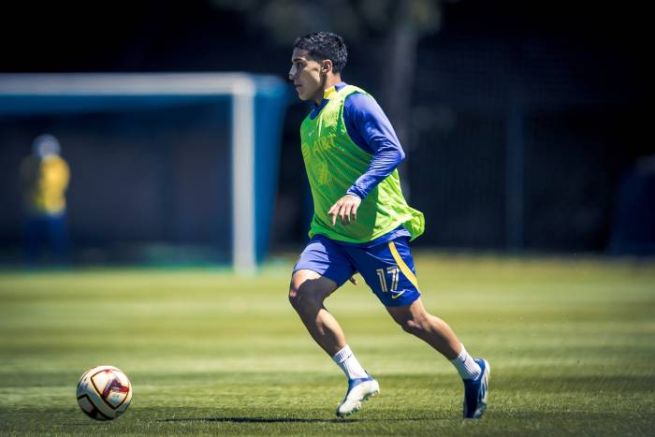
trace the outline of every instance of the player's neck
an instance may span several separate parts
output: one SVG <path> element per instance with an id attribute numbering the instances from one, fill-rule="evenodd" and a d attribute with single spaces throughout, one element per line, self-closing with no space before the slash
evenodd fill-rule
<path id="1" fill-rule="evenodd" d="M 322 87 L 322 91 L 320 97 L 319 96 L 314 100 L 317 105 L 320 105 L 324 97 L 326 91 L 333 87 L 342 81 L 340 74 L 331 74 L 326 78 L 324 83 Z"/>

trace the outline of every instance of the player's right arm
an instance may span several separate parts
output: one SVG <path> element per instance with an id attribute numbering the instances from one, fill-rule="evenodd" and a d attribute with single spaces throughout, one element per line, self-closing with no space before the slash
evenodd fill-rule
<path id="1" fill-rule="evenodd" d="M 394 130 L 386 115 L 374 99 L 369 95 L 358 93 L 352 93 L 346 100 L 344 110 L 344 119 L 349 135 L 356 144 L 364 150 L 372 154 L 371 161 L 365 173 L 360 176 L 340 199 L 329 209 L 328 214 L 332 219 L 332 225 L 336 225 L 336 220 L 340 219 L 342 224 L 346 225 L 357 219 L 357 210 L 363 199 L 383 180 L 392 173 L 405 158 L 405 154 Z"/>
<path id="2" fill-rule="evenodd" d="M 358 178 L 348 190 L 347 193 L 356 195 L 363 199 L 368 195 L 373 188 L 393 172 L 406 157 L 398 138 L 388 118 L 382 109 L 371 96 L 359 93 L 353 93 L 346 100 L 344 110 L 344 118 L 349 135 L 359 147 L 372 154 L 372 158 L 367 171 Z"/>

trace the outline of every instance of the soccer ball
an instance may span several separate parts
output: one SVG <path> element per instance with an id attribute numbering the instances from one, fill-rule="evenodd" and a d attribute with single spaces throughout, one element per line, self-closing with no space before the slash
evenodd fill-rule
<path id="1" fill-rule="evenodd" d="M 95 367 L 85 372 L 81 377 L 77 386 L 77 400 L 81 410 L 91 418 L 102 421 L 112 420 L 123 414 L 130 404 L 132 397 L 132 387 L 130 382 L 126 375 L 119 369 L 112 366 L 104 365 Z"/>

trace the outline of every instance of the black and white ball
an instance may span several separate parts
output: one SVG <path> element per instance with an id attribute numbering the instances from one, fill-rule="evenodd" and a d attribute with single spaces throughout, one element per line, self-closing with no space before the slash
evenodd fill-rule
<path id="1" fill-rule="evenodd" d="M 102 421 L 112 420 L 123 414 L 129 406 L 132 398 L 133 393 L 131 383 L 125 374 L 119 369 L 115 367 L 107 365 L 95 367 L 85 372 L 81 377 L 77 386 L 77 400 L 80 407 L 85 414 L 94 419 Z"/>

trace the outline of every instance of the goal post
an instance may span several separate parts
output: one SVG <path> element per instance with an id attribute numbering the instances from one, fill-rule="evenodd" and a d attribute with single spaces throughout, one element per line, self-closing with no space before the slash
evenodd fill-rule
<path id="1" fill-rule="evenodd" d="M 241 273 L 253 272 L 265 255 L 273 213 L 278 167 L 282 125 L 289 92 L 283 80 L 273 76 L 238 73 L 78 73 L 30 74 L 0 74 L 0 117 L 25 117 L 67 113 L 78 114 L 90 112 L 164 107 L 181 103 L 224 104 L 226 97 L 230 100 L 229 144 L 230 164 L 231 258 L 235 270 Z"/>

